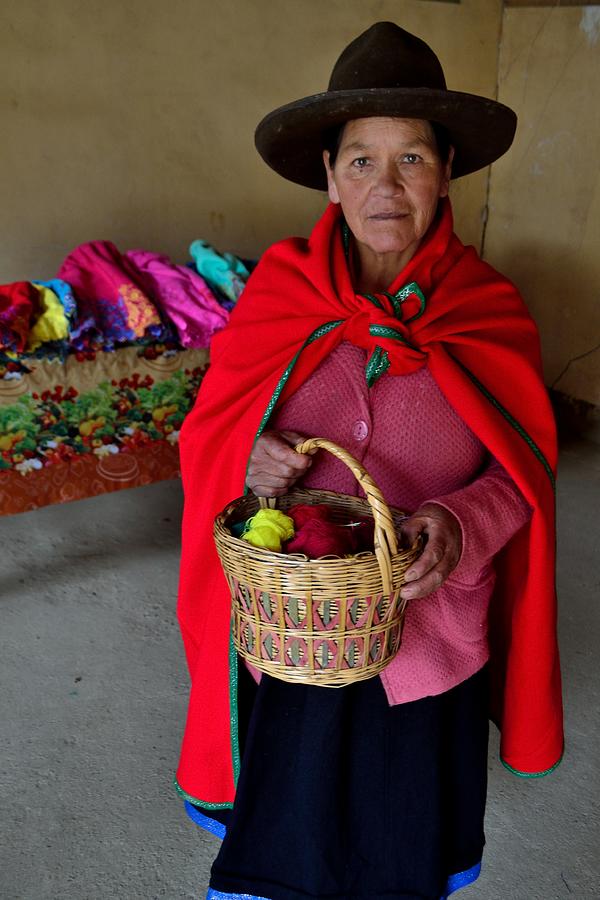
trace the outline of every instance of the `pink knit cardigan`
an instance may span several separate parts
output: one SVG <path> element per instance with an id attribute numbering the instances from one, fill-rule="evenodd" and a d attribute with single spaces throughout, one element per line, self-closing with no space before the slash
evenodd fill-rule
<path id="1" fill-rule="evenodd" d="M 365 351 L 345 341 L 330 355 L 272 418 L 270 429 L 291 429 L 307 436 L 327 437 L 344 447 L 366 466 L 389 504 L 412 513 L 426 501 L 440 503 L 456 516 L 462 528 L 463 542 L 462 558 L 449 578 L 437 591 L 422 599 L 409 601 L 401 650 L 381 676 L 390 704 L 402 703 L 445 692 L 478 671 L 488 659 L 487 610 L 494 582 L 494 556 L 530 518 L 531 510 L 505 469 L 494 459 L 448 403 L 426 367 L 408 376 L 383 375 L 369 390 L 365 380 Z M 304 486 L 357 494 L 358 485 L 346 466 L 322 451 L 303 480 Z"/>

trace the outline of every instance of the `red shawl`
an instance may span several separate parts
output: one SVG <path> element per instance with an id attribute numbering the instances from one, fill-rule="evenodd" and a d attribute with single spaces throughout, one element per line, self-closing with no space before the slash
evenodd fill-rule
<path id="1" fill-rule="evenodd" d="M 353 291 L 343 246 L 340 208 L 330 204 L 308 240 L 295 238 L 279 242 L 266 253 L 250 279 L 226 329 L 213 339 L 210 367 L 196 403 L 181 431 L 181 465 L 185 496 L 178 612 L 193 684 L 177 781 L 182 795 L 211 809 L 232 804 L 240 761 L 237 748 L 236 657 L 230 646 L 230 598 L 212 540 L 213 517 L 232 499 L 243 493 L 247 462 L 254 441 L 276 404 L 288 398 L 343 339 L 361 346 L 391 374 L 409 373 L 426 364 L 451 405 L 508 471 L 534 510 L 530 523 L 516 535 L 502 553 L 491 610 L 492 658 L 497 684 L 494 715 L 502 730 L 502 761 L 519 774 L 543 774 L 558 764 L 563 748 L 560 675 L 556 637 L 554 497 L 556 454 L 554 422 L 542 377 L 537 329 L 515 288 L 453 235 L 450 202 L 442 201 L 440 213 L 422 246 L 390 287 L 390 294 L 411 283 L 402 311 L 384 294 L 374 298 L 378 305 Z M 415 282 L 426 299 L 419 305 Z"/>

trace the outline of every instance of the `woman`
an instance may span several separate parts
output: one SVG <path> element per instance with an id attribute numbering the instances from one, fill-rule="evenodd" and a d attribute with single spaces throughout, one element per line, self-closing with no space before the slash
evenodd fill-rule
<path id="1" fill-rule="evenodd" d="M 542 380 L 536 329 L 514 288 L 453 235 L 448 180 L 487 165 L 509 148 L 514 132 L 515 114 L 491 100 L 447 91 L 440 63 L 426 44 L 391 23 L 378 23 L 346 47 L 334 69 L 328 91 L 285 106 L 266 117 L 257 129 L 257 147 L 268 163 L 288 179 L 329 192 L 330 204 L 308 240 L 285 240 L 264 254 L 226 330 L 213 343 L 211 369 L 181 435 L 185 504 L 179 613 L 192 680 L 190 707 L 177 783 L 192 818 L 225 838 L 211 874 L 210 897 L 322 898 L 426 898 L 437 900 L 478 877 L 484 841 L 489 673 L 492 678 L 492 714 L 502 729 L 502 761 L 516 773 L 533 778 L 555 767 L 562 754 L 560 682 L 555 636 L 553 478 L 556 456 L 552 418 Z M 259 495 L 276 496 L 296 482 L 356 494 L 352 476 L 334 459 L 297 455 L 291 446 L 303 435 L 329 436 L 361 459 L 392 505 L 411 511 L 403 532 L 428 536 L 424 552 L 409 570 L 403 596 L 410 598 L 401 650 L 380 677 L 333 691 L 262 678 L 257 687 L 229 645 L 229 598 L 210 539 L 212 517 L 247 485 Z"/>

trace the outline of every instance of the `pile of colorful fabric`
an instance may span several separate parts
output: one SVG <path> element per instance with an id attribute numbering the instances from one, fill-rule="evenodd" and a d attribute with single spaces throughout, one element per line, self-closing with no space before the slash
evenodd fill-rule
<path id="1" fill-rule="evenodd" d="M 57 354 L 63 356 L 72 351 L 111 350 L 122 344 L 164 342 L 188 348 L 207 348 L 213 334 L 225 327 L 231 309 L 243 290 L 252 265 L 229 254 L 222 255 L 206 241 L 195 240 L 190 247 L 192 261 L 178 266 L 166 256 L 141 250 L 133 250 L 122 254 L 111 241 L 94 241 L 80 245 L 67 256 L 54 279 L 47 281 L 21 281 L 0 286 L 0 353 L 12 358 L 21 355 Z"/>

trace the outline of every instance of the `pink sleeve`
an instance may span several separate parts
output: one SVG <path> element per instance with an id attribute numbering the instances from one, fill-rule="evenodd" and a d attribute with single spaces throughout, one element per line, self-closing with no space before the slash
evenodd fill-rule
<path id="1" fill-rule="evenodd" d="M 462 554 L 458 564 L 447 581 L 472 587 L 489 577 L 493 558 L 530 518 L 532 510 L 507 472 L 494 458 L 480 476 L 464 488 L 429 501 L 441 505 L 455 515 L 461 526 L 463 543 Z"/>

